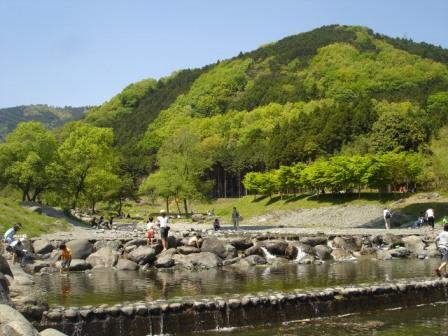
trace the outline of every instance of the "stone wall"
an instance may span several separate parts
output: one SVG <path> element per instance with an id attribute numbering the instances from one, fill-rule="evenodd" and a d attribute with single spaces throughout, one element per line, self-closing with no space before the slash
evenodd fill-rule
<path id="1" fill-rule="evenodd" d="M 326 288 L 319 291 L 299 291 L 280 293 L 260 293 L 256 295 L 235 296 L 229 299 L 217 298 L 194 301 L 181 301 L 145 303 L 141 302 L 123 305 L 75 308 L 55 308 L 44 313 L 42 320 L 38 322 L 40 328 L 54 327 L 70 335 L 76 332 L 85 336 L 122 336 L 127 335 L 142 336 L 150 334 L 175 334 L 180 332 L 212 330 L 228 327 L 239 327 L 309 318 L 370 311 L 387 308 L 403 307 L 443 300 L 448 298 L 448 279 L 420 281 L 407 281 L 351 287 Z"/>

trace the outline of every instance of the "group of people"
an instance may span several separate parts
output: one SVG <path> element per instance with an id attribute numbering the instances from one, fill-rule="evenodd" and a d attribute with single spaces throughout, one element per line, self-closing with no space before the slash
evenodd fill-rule
<path id="1" fill-rule="evenodd" d="M 108 221 L 104 219 L 104 216 L 101 216 L 98 221 L 98 223 L 96 217 L 93 217 L 90 224 L 91 224 L 91 227 L 95 229 L 100 229 L 104 228 L 110 230 L 112 229 L 113 223 L 113 219 L 115 219 L 111 216 Z"/>
<path id="2" fill-rule="evenodd" d="M 154 219 L 151 215 L 146 223 L 146 227 L 147 233 L 146 231 L 147 244 L 152 246 L 156 240 L 155 236 L 157 229 L 160 231 L 160 235 L 162 243 L 163 251 L 166 251 L 168 248 L 168 235 L 170 228 L 168 224 L 169 222 L 169 218 L 166 213 L 166 212 L 163 208 L 160 212 L 160 216 L 157 217 L 157 221 L 154 223 Z"/>
<path id="3" fill-rule="evenodd" d="M 413 226 L 413 228 L 420 228 L 426 223 L 430 226 L 432 230 L 434 230 L 435 222 L 435 210 L 432 208 L 428 208 L 425 212 L 421 212 L 418 217 Z M 391 226 L 391 220 L 393 215 L 389 208 L 384 208 L 383 212 L 383 216 L 386 230 L 389 230 Z M 445 216 L 443 220 L 443 224 L 448 224 L 448 218 Z"/>

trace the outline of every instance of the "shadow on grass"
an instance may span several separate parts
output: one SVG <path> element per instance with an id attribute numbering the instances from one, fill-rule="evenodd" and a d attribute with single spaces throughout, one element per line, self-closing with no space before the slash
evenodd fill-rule
<path id="1" fill-rule="evenodd" d="M 260 202 L 268 198 L 270 196 L 265 195 L 261 195 L 263 196 L 258 196 L 253 199 L 252 202 L 255 203 Z"/>
<path id="2" fill-rule="evenodd" d="M 444 216 L 448 216 L 448 202 L 423 202 L 421 203 L 416 203 L 410 204 L 400 209 L 400 212 L 405 214 L 413 218 L 417 219 L 420 213 L 424 213 L 429 208 L 433 208 L 435 212 L 435 216 L 436 222 L 441 222 Z"/>
<path id="3" fill-rule="evenodd" d="M 322 194 L 310 196 L 309 199 L 311 201 L 315 201 L 319 203 L 329 203 L 335 205 L 347 203 L 354 201 L 376 201 L 385 204 L 390 202 L 399 200 L 404 194 L 390 193 L 383 193 L 385 194 L 377 193 L 362 193 L 359 195 L 356 193 L 351 193 L 349 194 Z"/>
<path id="4" fill-rule="evenodd" d="M 308 197 L 312 195 L 308 194 L 298 194 L 296 195 L 286 195 L 282 198 L 285 200 L 285 204 L 298 201 Z"/>

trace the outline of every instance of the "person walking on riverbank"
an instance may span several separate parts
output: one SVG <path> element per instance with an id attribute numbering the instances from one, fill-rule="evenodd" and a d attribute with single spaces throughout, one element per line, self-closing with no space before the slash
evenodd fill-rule
<path id="1" fill-rule="evenodd" d="M 235 230 L 239 230 L 239 225 L 240 215 L 236 208 L 237 207 L 233 207 L 232 216 L 232 222 Z"/>
<path id="2" fill-rule="evenodd" d="M 389 230 L 391 226 L 391 220 L 392 214 L 388 208 L 384 208 L 383 213 L 384 223 L 385 221 L 385 226 L 386 230 Z"/>
<path id="3" fill-rule="evenodd" d="M 162 251 L 166 251 L 168 248 L 168 234 L 170 227 L 169 229 L 168 222 L 168 217 L 164 209 L 160 210 L 160 215 L 157 219 L 158 226 L 160 227 L 160 232 L 163 249 Z"/>
<path id="4" fill-rule="evenodd" d="M 429 226 L 431 226 L 432 230 L 433 231 L 434 231 L 435 219 L 435 212 L 433 208 L 428 208 L 426 211 L 425 216 Z"/>
<path id="5" fill-rule="evenodd" d="M 3 240 L 7 245 L 11 245 L 16 239 L 15 238 L 15 234 L 22 228 L 22 224 L 20 223 L 16 223 L 13 227 L 8 229 L 5 233 L 3 237 Z"/>
<path id="6" fill-rule="evenodd" d="M 438 234 L 438 235 L 435 239 L 437 248 L 438 248 L 440 255 L 441 259 L 441 263 L 439 267 L 435 270 L 436 274 L 440 277 L 442 276 L 442 270 L 446 267 L 448 260 L 448 224 L 444 226 L 444 231 Z"/>

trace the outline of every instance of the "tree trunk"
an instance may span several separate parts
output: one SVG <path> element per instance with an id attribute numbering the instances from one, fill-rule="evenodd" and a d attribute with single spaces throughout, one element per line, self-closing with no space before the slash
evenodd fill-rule
<path id="1" fill-rule="evenodd" d="M 179 214 L 181 214 L 180 206 L 179 205 L 178 199 L 179 198 L 175 197 L 175 203 Z"/>
<path id="2" fill-rule="evenodd" d="M 237 178 L 238 188 L 238 196 L 240 199 L 242 195 L 241 190 L 241 172 L 239 169 Z"/>
<path id="3" fill-rule="evenodd" d="M 167 217 L 169 214 L 169 197 L 166 197 L 166 205 Z"/>
<path id="4" fill-rule="evenodd" d="M 188 206 L 187 199 L 186 198 L 183 199 L 185 214 L 188 219 L 189 216 L 188 210 Z"/>
<path id="5" fill-rule="evenodd" d="M 92 214 L 95 214 L 95 207 L 96 203 L 93 199 L 92 204 Z"/>
<path id="6" fill-rule="evenodd" d="M 224 198 L 227 198 L 227 177 L 225 169 L 224 172 Z"/>

